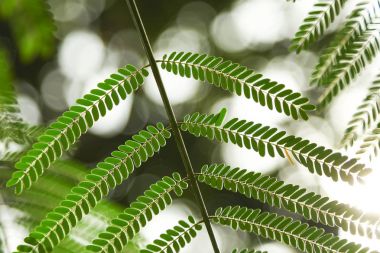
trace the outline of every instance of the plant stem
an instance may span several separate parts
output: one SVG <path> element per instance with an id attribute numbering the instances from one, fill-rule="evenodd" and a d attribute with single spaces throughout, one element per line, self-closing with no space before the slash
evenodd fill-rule
<path id="1" fill-rule="evenodd" d="M 196 200 L 200 209 L 202 217 L 205 223 L 206 228 L 210 238 L 211 243 L 215 253 L 220 253 L 213 230 L 212 229 L 209 217 L 199 186 L 195 177 L 193 168 L 179 128 L 177 122 L 176 118 L 168 98 L 157 64 L 153 55 L 153 52 L 135 1 L 136 0 L 126 0 L 133 18 L 135 24 L 139 33 L 141 41 L 143 45 L 150 64 L 158 88 L 173 132 L 180 155 L 188 176 L 190 180 L 190 184 Z"/>

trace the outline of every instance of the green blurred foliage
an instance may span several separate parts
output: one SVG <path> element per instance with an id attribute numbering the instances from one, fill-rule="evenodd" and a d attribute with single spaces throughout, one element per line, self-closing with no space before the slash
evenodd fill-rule
<path id="1" fill-rule="evenodd" d="M 44 0 L 35 0 L 31 1 L 27 0 L 6 0 L 4 1 L 0 1 L 0 18 L 7 21 L 12 31 L 14 38 L 17 43 L 21 60 L 27 63 L 38 57 L 43 57 L 45 58 L 49 56 L 54 52 L 55 44 L 55 39 L 53 35 L 55 28 L 52 15 L 48 10 L 49 8 Z"/>

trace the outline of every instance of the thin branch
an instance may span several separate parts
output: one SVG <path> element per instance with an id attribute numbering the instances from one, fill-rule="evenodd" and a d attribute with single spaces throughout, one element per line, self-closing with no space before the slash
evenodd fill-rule
<path id="1" fill-rule="evenodd" d="M 207 210 L 204 200 L 197 181 L 195 177 L 191 162 L 184 142 L 180 131 L 177 122 L 176 118 L 170 103 L 161 77 L 159 71 L 159 69 L 155 60 L 152 49 L 136 4 L 134 0 L 126 0 L 131 14 L 140 36 L 141 41 L 143 45 L 150 64 L 158 88 L 171 126 L 173 130 L 174 135 L 180 155 L 188 176 L 190 180 L 190 185 L 194 194 L 204 220 L 206 228 L 210 238 L 211 243 L 215 253 L 220 253 L 214 233 L 212 229 Z"/>

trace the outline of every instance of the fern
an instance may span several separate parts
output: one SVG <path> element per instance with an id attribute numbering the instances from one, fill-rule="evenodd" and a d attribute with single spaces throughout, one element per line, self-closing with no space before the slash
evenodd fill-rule
<path id="1" fill-rule="evenodd" d="M 28 191 L 24 194 L 16 197 L 14 194 L 11 194 L 10 189 L 2 189 L 0 197 L 1 202 L 1 195 L 4 199 L 1 204 L 22 211 L 24 215 L 14 220 L 15 224 L 29 230 L 38 225 L 40 221 L 47 213 L 61 201 L 74 185 L 75 186 L 81 179 L 82 181 L 87 173 L 87 168 L 79 163 L 71 161 L 63 161 L 59 160 L 52 166 L 53 168 L 36 184 Z M 106 201 L 102 201 L 93 209 L 85 219 L 81 221 L 68 237 L 65 238 L 58 246 L 54 248 L 53 253 L 66 252 L 85 252 L 84 242 L 90 242 L 97 233 L 101 232 L 103 227 L 111 217 L 114 217 L 123 210 L 117 205 Z M 11 170 L 0 166 L 0 183 L 4 182 L 11 174 Z M 128 247 L 130 249 L 134 242 L 131 242 Z M 5 250 L 4 253 L 10 252 L 9 250 Z"/>
<path id="2" fill-rule="evenodd" d="M 365 135 L 363 141 L 360 146 L 361 147 L 357 150 L 356 154 L 358 157 L 358 159 L 364 159 L 368 156 L 370 160 L 378 155 L 380 148 L 380 122 L 371 132 Z"/>
<path id="3" fill-rule="evenodd" d="M 373 59 L 379 52 L 380 43 L 378 30 L 379 22 L 379 16 L 376 16 L 376 18 L 372 20 L 372 23 L 368 24 L 363 34 L 357 37 L 351 44 L 347 46 L 347 50 L 339 57 L 338 61 L 331 69 L 331 74 L 326 79 L 327 87 L 319 99 L 320 105 L 318 106 L 323 107 L 330 103 L 334 97 L 350 83 Z M 377 14 L 380 15 L 380 9 Z"/>
<path id="4" fill-rule="evenodd" d="M 193 217 L 189 215 L 188 222 L 182 220 L 177 223 L 179 224 L 171 229 L 167 229 L 166 233 L 161 234 L 159 239 L 154 240 L 154 242 L 146 247 L 146 249 L 141 250 L 140 253 L 150 253 L 157 252 L 164 253 L 179 252 L 181 248 L 184 248 L 186 244 L 190 243 L 192 239 L 196 237 L 198 231 L 202 230 L 202 225 L 198 222 L 197 224 Z"/>
<path id="5" fill-rule="evenodd" d="M 351 13 L 343 27 L 334 38 L 327 48 L 323 51 L 315 68 L 312 74 L 311 80 L 311 84 L 326 85 L 329 83 L 325 80 L 331 73 L 331 69 L 338 61 L 338 60 L 347 49 L 347 46 L 351 45 L 354 40 L 358 37 L 362 35 L 366 28 L 366 25 L 371 22 L 370 20 L 374 18 L 373 14 L 378 5 L 377 1 L 364 1 L 357 4 L 355 8 Z"/>
<path id="6" fill-rule="evenodd" d="M 7 147 L 12 143 L 23 144 L 31 142 L 29 136 L 23 133 L 29 129 L 29 125 L 24 122 L 23 121 L 20 114 L 20 111 L 16 97 L 15 91 L 13 85 L 12 87 L 13 81 L 12 68 L 9 54 L 6 51 L 0 43 L 0 109 L 0 120 L 2 124 L 0 130 L 0 141 Z M 4 155 L 0 155 L 0 158 Z"/>
<path id="7" fill-rule="evenodd" d="M 66 112 L 50 125 L 48 129 L 38 138 L 38 142 L 34 144 L 32 149 L 16 163 L 15 167 L 18 169 L 7 183 L 7 187 L 15 186 L 15 191 L 18 195 L 25 189 L 29 189 L 33 183 L 37 181 L 47 168 L 56 160 L 72 145 L 98 120 L 100 116 L 105 116 L 108 110 L 110 110 L 122 100 L 126 99 L 127 95 L 138 89 L 142 85 L 144 78 L 148 73 L 144 68 L 137 70 L 133 65 L 128 65 L 118 70 L 119 74 L 113 74 L 103 82 L 98 84 L 98 88 L 94 89 L 82 98 L 77 100 L 77 104 L 73 106 Z"/>
<path id="8" fill-rule="evenodd" d="M 323 229 L 315 227 L 312 227 L 308 225 L 284 216 L 280 216 L 274 213 L 262 212 L 258 209 L 249 209 L 244 207 L 234 206 L 235 207 L 230 206 L 225 208 L 219 208 L 216 212 L 213 221 L 222 225 L 228 226 L 235 230 L 239 229 L 243 231 L 254 233 L 263 237 L 278 241 L 293 247 L 307 253 L 322 252 L 330 253 L 343 252 L 348 252 L 353 253 L 358 252 L 362 253 L 369 252 L 369 248 L 364 248 L 359 244 L 351 243 L 346 240 L 342 240 L 330 233 L 325 233 Z"/>
<path id="9" fill-rule="evenodd" d="M 153 218 L 153 215 L 156 215 L 172 203 L 171 191 L 172 193 L 174 190 L 175 195 L 179 197 L 188 186 L 186 182 L 182 179 L 178 173 L 174 173 L 171 177 L 165 177 L 161 180 L 151 185 L 149 190 L 145 191 L 143 195 L 139 197 L 126 209 L 117 218 L 112 220 L 111 225 L 107 227 L 106 232 L 102 232 L 87 248 L 94 252 L 102 252 L 106 253 L 111 252 L 120 252 L 126 244 Z"/>
<path id="10" fill-rule="evenodd" d="M 39 57 L 49 57 L 54 50 L 55 42 L 54 33 L 56 29 L 53 20 L 53 16 L 48 9 L 48 4 L 43 0 L 38 0 L 31 2 L 27 0 L 21 0 L 17 1 L 0 1 L 0 16 L 8 21 L 13 35 L 18 47 L 21 59 L 25 62 L 30 62 Z"/>
<path id="11" fill-rule="evenodd" d="M 7 145 L 13 142 L 24 146 L 28 146 L 32 144 L 38 136 L 42 133 L 44 129 L 39 126 L 33 126 L 26 123 L 20 118 L 18 114 L 11 113 L 9 112 L 0 115 L 0 121 L 2 122 L 2 126 L 0 129 L 0 140 L 4 142 Z M 0 156 L 0 160 L 4 160 L 2 156 Z"/>
<path id="12" fill-rule="evenodd" d="M 19 194 L 28 189 L 33 188 L 21 197 L 16 205 L 27 205 L 31 216 L 18 222 L 36 226 L 17 248 L 18 252 L 42 253 L 53 252 L 81 252 L 85 250 L 73 240 L 77 229 L 86 234 L 87 250 L 106 253 L 124 251 L 126 246 L 152 218 L 172 203 L 174 195 L 180 198 L 190 182 L 203 218 L 197 222 L 192 216 L 167 231 L 141 251 L 142 253 L 165 252 L 178 252 L 195 237 L 204 222 L 214 251 L 219 252 L 210 221 L 248 232 L 253 232 L 262 237 L 276 240 L 306 252 L 368 252 L 369 249 L 327 233 L 322 229 L 316 228 L 287 217 L 237 206 L 233 207 L 219 208 L 214 216 L 209 215 L 196 179 L 216 189 L 237 192 L 266 204 L 301 215 L 311 221 L 348 231 L 353 234 L 380 239 L 380 234 L 377 228 L 380 218 L 294 185 L 280 181 L 273 177 L 221 164 L 205 165 L 200 173 L 195 173 L 179 128 L 196 136 L 233 144 L 256 151 L 262 156 L 278 156 L 299 162 L 311 172 L 349 183 L 361 182 L 372 171 L 356 160 L 337 152 L 275 128 L 242 119 L 234 118 L 225 122 L 226 108 L 215 114 L 194 113 L 185 117 L 183 122 L 177 122 L 158 69 L 157 62 L 165 70 L 179 76 L 204 81 L 238 96 L 244 96 L 267 108 L 297 119 L 307 120 L 310 114 L 315 108 L 306 97 L 239 64 L 218 57 L 188 52 L 172 52 L 156 62 L 135 1 L 127 1 L 145 49 L 150 64 L 138 69 L 129 64 L 111 76 L 86 95 L 47 128 L 30 150 L 15 164 L 16 170 L 6 184 Z M 79 173 L 78 178 L 69 177 L 70 183 L 63 180 L 54 180 L 50 174 L 35 184 L 42 174 L 68 150 L 94 123 L 140 87 L 148 73 L 146 67 L 151 67 L 170 123 L 167 128 L 161 123 L 146 128 L 133 136 L 87 174 Z M 317 83 L 330 83 L 320 100 L 322 107 L 329 103 L 338 92 L 348 85 L 376 55 L 380 46 L 377 29 L 380 10 L 377 5 L 358 4 L 344 28 L 326 52 L 331 52 L 330 56 L 323 56 L 313 76 Z M 173 131 L 181 158 L 188 175 L 184 180 L 177 172 L 155 183 L 123 211 L 110 208 L 110 213 L 96 212 L 96 207 L 108 208 L 100 203 L 103 198 L 130 176 L 132 172 L 163 148 L 171 135 L 169 129 Z M 320 0 L 304 22 L 292 43 L 291 49 L 299 52 L 308 47 L 321 36 L 339 13 L 346 0 Z M 102 233 L 92 226 L 87 226 L 84 217 L 91 213 L 102 215 L 102 221 L 113 216 L 110 223 Z M 370 123 L 377 120 L 377 103 L 376 107 L 369 105 L 372 111 L 358 115 L 366 131 Z M 258 251 L 245 249 L 241 250 L 235 249 L 233 253 L 253 253 Z M 18 6 L 12 3 L 8 7 L 14 14 Z M 0 2 L 0 12 L 4 12 L 5 3 Z M 61 190 L 54 189 L 46 182 L 54 182 L 54 186 Z M 11 160 L 20 154 L 8 154 Z M 67 176 L 62 170 L 58 176 L 63 178 Z M 378 92 L 375 83 L 371 92 Z M 375 97 L 368 97 L 366 104 Z M 62 201 L 62 190 L 65 196 Z"/>
<path id="13" fill-rule="evenodd" d="M 22 150 L 20 151 L 7 151 L 2 154 L 0 158 L 1 163 L 2 162 L 6 162 L 13 163 L 19 160 L 26 152 Z"/>
<path id="14" fill-rule="evenodd" d="M 13 79 L 10 61 L 10 58 L 8 54 L 5 50 L 0 43 L 0 87 L 2 91 L 0 95 L 0 110 L 1 112 L 8 111 L 10 111 L 9 110 L 8 106 L 17 104 L 17 101 L 14 93 L 14 89 L 12 85 Z M 18 107 L 15 112 L 19 112 Z"/>
<path id="15" fill-rule="evenodd" d="M 85 180 L 79 183 L 54 210 L 47 214 L 46 218 L 42 220 L 39 226 L 35 228 L 25 240 L 25 244 L 18 247 L 18 252 L 48 252 L 64 238 L 69 232 L 98 202 L 132 173 L 134 169 L 140 167 L 143 162 L 160 150 L 160 148 L 166 145 L 166 139 L 170 137 L 170 133 L 164 128 L 162 124 L 157 124 L 157 128 L 152 126 L 147 126 L 147 131 L 143 130 L 138 134 L 135 135 L 123 145 L 119 146 L 117 151 L 112 152 L 112 156 L 99 163 L 96 168 L 92 170 L 90 174 L 86 176 Z"/>
<path id="16" fill-rule="evenodd" d="M 270 80 L 239 64 L 224 60 L 220 57 L 209 56 L 205 54 L 190 53 L 178 52 L 180 53 L 173 52 L 168 56 L 165 54 L 161 62 L 162 69 L 177 75 L 202 81 L 206 81 L 216 86 L 229 91 L 239 96 L 243 95 L 248 99 L 252 98 L 256 102 L 272 110 L 274 109 L 296 119 L 301 118 L 307 121 L 309 112 L 316 108 L 309 103 L 309 99 L 302 97 L 300 93 L 285 88 L 285 85 Z"/>
<path id="17" fill-rule="evenodd" d="M 350 159 L 346 156 L 301 138 L 290 135 L 286 135 L 286 132 L 257 123 L 252 122 L 235 118 L 223 124 L 224 114 L 210 115 L 195 113 L 186 116 L 183 123 L 181 123 L 181 129 L 190 133 L 196 136 L 200 136 L 226 143 L 230 142 L 241 147 L 254 150 L 263 156 L 267 153 L 273 157 L 277 154 L 284 158 L 290 153 L 298 162 L 307 167 L 310 172 L 330 177 L 335 181 L 340 179 L 351 184 L 356 180 L 361 182 L 366 175 L 372 171 L 364 165 L 357 163 L 356 159 Z"/>
<path id="18" fill-rule="evenodd" d="M 346 204 L 343 204 L 336 201 L 332 201 L 328 198 L 306 190 L 297 185 L 287 184 L 272 177 L 238 168 L 232 168 L 223 164 L 213 164 L 211 165 L 204 165 L 201 172 L 198 177 L 199 181 L 219 190 L 225 189 L 230 191 L 237 192 L 249 198 L 253 198 L 269 205 L 287 210 L 298 214 L 309 220 L 333 227 L 339 227 L 353 234 L 358 234 L 372 237 L 380 238 L 380 234 L 377 230 L 377 224 L 380 220 L 378 217 L 367 214 Z"/>
<path id="19" fill-rule="evenodd" d="M 367 95 L 357 109 L 355 113 L 350 121 L 342 139 L 341 144 L 342 145 L 347 147 L 353 145 L 354 141 L 358 139 L 358 137 L 369 129 L 378 119 L 378 114 L 380 114 L 380 94 L 379 96 L 380 88 L 380 73 L 374 81 L 370 87 Z"/>
<path id="20" fill-rule="evenodd" d="M 342 8 L 347 0 L 318 0 L 313 7 L 313 9 L 304 20 L 291 43 L 290 50 L 298 53 L 302 50 L 306 49 L 320 37 L 335 19 L 339 14 Z"/>

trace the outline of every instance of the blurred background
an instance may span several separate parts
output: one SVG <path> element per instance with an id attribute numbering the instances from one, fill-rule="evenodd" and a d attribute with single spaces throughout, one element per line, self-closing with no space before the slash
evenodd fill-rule
<path id="1" fill-rule="evenodd" d="M 314 103 L 320 91 L 307 84 L 321 48 L 325 47 L 357 1 L 350 1 L 324 37 L 310 50 L 297 55 L 288 51 L 289 42 L 314 2 L 309 0 L 298 0 L 294 3 L 283 0 L 243 0 L 229 1 L 155 0 L 137 0 L 138 5 L 157 59 L 170 51 L 187 51 L 200 52 L 223 57 L 247 66 L 309 97 Z M 29 47 L 46 48 L 52 52 L 36 57 L 23 57 L 17 47 L 10 20 L 0 19 L 0 41 L 9 54 L 13 66 L 14 84 L 22 118 L 30 124 L 46 126 L 78 99 L 119 67 L 128 64 L 143 66 L 147 61 L 125 2 L 121 0 L 47 0 L 56 24 L 55 40 L 48 45 L 42 45 L 35 39 Z M 352 114 L 365 95 L 368 86 L 376 73 L 379 61 L 375 61 L 349 88 L 345 90 L 325 112 L 312 115 L 309 121 L 293 121 L 288 117 L 260 106 L 253 101 L 231 95 L 224 91 L 191 79 L 181 78 L 166 72 L 162 74 L 169 97 L 178 118 L 195 111 L 206 113 L 216 112 L 225 106 L 229 109 L 228 118 L 239 117 L 284 129 L 291 133 L 332 148 L 336 147 Z M 379 201 L 368 201 L 379 188 L 377 181 L 380 177 L 375 174 L 367 185 L 354 190 L 348 186 L 337 184 L 333 186 L 330 180 L 309 174 L 305 168 L 280 158 L 260 157 L 257 153 L 230 145 L 211 142 L 184 134 L 185 140 L 194 168 L 198 171 L 203 164 L 221 162 L 274 176 L 289 183 L 299 184 L 311 190 L 359 207 L 367 212 L 378 212 L 380 205 Z M 89 169 L 106 157 L 129 137 L 147 125 L 160 121 L 167 124 L 167 118 L 152 75 L 138 92 L 121 103 L 84 135 L 69 156 Z M 173 138 L 168 146 L 134 173 L 131 177 L 110 194 L 109 199 L 124 208 L 146 189 L 150 184 L 175 171 L 185 173 Z M 173 205 L 153 220 L 141 233 L 137 243 L 143 246 L 158 237 L 161 232 L 171 227 L 191 213 L 199 214 L 191 193 L 187 192 L 184 198 L 174 201 Z M 296 252 L 290 248 L 246 234 L 215 226 L 216 236 L 223 252 L 229 252 L 234 247 L 245 247 L 272 252 Z M 233 193 L 215 191 L 206 186 L 200 185 L 208 208 L 212 213 L 217 207 L 234 204 L 267 209 L 271 208 Z M 14 226 L 13 219 L 20 214 L 4 204 L 0 210 L 0 220 L 5 230 L 9 248 L 14 249 L 28 232 L 21 226 Z M 183 252 L 212 252 L 205 229 L 191 245 L 187 246 Z M 339 231 L 325 228 L 332 232 L 346 236 Z M 373 248 L 379 248 L 378 242 L 372 242 Z M 379 165 L 378 161 L 372 161 L 371 167 Z M 6 147 L 2 144 L 0 152 L 6 152 Z M 11 19 L 22 18 L 22 14 Z M 17 150 L 17 144 L 10 147 Z M 359 241 L 363 239 L 349 237 Z"/>

